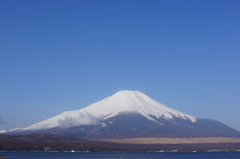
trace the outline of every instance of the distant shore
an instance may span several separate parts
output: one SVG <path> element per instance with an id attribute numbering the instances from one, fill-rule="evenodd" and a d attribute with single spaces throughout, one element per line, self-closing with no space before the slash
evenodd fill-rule
<path id="1" fill-rule="evenodd" d="M 134 144 L 207 144 L 226 143 L 240 143 L 240 138 L 224 137 L 207 137 L 203 138 L 133 138 L 115 139 L 102 139 L 98 141 L 105 141 L 117 143 Z"/>
<path id="2" fill-rule="evenodd" d="M 41 151 L 74 152 L 182 152 L 217 151 L 240 151 L 240 138 L 225 138 L 227 137 L 217 138 L 143 138 L 121 139 L 112 139 L 97 141 L 82 139 L 71 137 L 59 135 L 49 134 L 30 134 L 26 135 L 0 135 L 0 151 Z"/>

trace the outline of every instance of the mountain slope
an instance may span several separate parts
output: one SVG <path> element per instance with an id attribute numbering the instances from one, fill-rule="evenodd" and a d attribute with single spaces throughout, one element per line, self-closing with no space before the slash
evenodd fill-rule
<path id="1" fill-rule="evenodd" d="M 38 132 L 60 134 L 71 136 L 86 138 L 121 138 L 144 137 L 221 137 L 240 137 L 240 133 L 237 131 L 217 121 L 205 119 L 200 119 L 168 107 L 154 100 L 140 92 L 136 91 L 120 91 L 109 97 L 102 100 L 82 109 L 74 111 L 67 111 L 44 121 L 37 123 L 25 128 L 15 130 L 9 133 L 21 133 Z"/>
<path id="2" fill-rule="evenodd" d="M 24 130 L 29 130 L 48 129 L 57 127 L 64 128 L 76 126 L 87 125 L 94 125 L 100 123 L 104 125 L 101 121 L 108 119 L 122 113 L 131 112 L 137 113 L 143 116 L 152 121 L 157 121 L 153 118 L 162 118 L 170 120 L 174 117 L 195 122 L 196 118 L 192 116 L 183 113 L 168 107 L 162 104 L 157 102 L 138 91 L 120 91 L 113 95 L 87 107 L 76 111 L 70 111 L 64 112 L 52 118 L 46 120 L 42 122 L 35 124 L 23 129 Z"/>

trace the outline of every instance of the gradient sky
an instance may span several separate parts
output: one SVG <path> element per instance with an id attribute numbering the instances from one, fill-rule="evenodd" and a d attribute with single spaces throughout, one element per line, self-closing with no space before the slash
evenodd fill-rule
<path id="1" fill-rule="evenodd" d="M 24 127 L 43 120 L 68 110 L 77 110 L 111 95 L 119 90 L 138 90 L 158 101 L 171 107 L 197 117 L 214 119 L 240 130 L 240 4 L 239 0 L 147 0 L 121 0 L 117 1 L 109 0 L 33 0 L 0 0 L 0 129 L 9 129 L 17 127 Z"/>

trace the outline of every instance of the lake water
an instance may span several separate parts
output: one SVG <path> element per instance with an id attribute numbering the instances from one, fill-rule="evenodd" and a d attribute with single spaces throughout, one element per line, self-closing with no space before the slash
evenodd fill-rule
<path id="1" fill-rule="evenodd" d="M 103 153 L 104 152 L 96 153 L 98 152 L 91 153 L 93 152 L 86 153 L 74 152 L 76 153 L 66 152 L 0 152 L 0 159 L 240 159 L 240 152 L 187 152 L 173 152 L 151 153 L 153 152 L 145 153 L 125 153 L 109 152 Z"/>

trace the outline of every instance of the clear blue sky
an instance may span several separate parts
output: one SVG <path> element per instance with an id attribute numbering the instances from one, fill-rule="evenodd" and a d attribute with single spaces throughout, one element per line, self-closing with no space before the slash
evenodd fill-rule
<path id="1" fill-rule="evenodd" d="M 67 110 L 77 110 L 121 90 L 139 90 L 156 100 L 181 111 L 202 118 L 211 118 L 222 122 L 240 130 L 240 4 L 239 0 L 156 0 L 121 0 L 117 1 L 109 0 L 33 0 L 0 0 L 0 129 L 10 129 L 16 127 L 24 127 L 51 117 Z"/>

